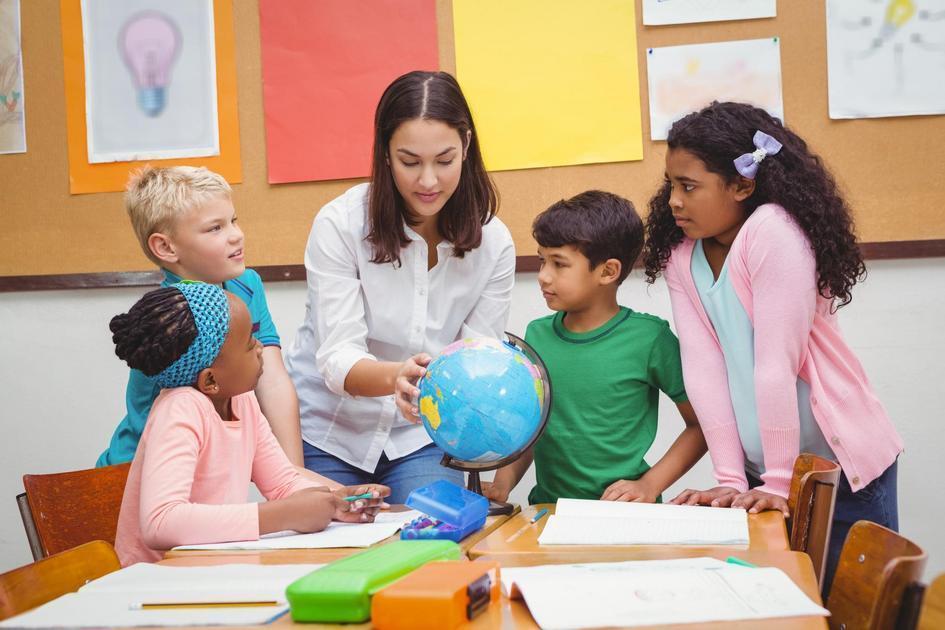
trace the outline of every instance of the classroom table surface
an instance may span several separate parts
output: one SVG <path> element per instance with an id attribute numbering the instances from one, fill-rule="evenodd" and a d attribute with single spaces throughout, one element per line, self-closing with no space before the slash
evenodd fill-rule
<path id="1" fill-rule="evenodd" d="M 215 564 L 245 563 L 249 564 L 326 563 L 343 558 L 364 550 L 364 548 L 330 548 L 328 549 L 288 549 L 266 550 L 170 550 L 165 553 L 163 564 L 182 566 L 191 566 Z M 464 555 L 468 553 L 469 549 L 517 514 L 521 509 L 517 504 L 511 515 L 488 516 L 484 527 L 459 542 Z M 400 540 L 398 533 L 376 544 L 385 544 L 394 540 Z M 406 508 L 402 506 L 392 506 L 393 510 L 398 511 Z M 208 560 L 193 561 L 197 558 L 204 558 Z"/>
<path id="2" fill-rule="evenodd" d="M 714 556 L 715 552 L 730 552 L 742 550 L 761 551 L 788 551 L 790 547 L 783 515 L 777 510 L 748 515 L 749 535 L 749 545 L 693 546 L 639 545 L 552 545 L 540 546 L 537 539 L 548 520 L 547 515 L 531 526 L 529 522 L 539 509 L 547 508 L 550 516 L 555 510 L 555 504 L 540 504 L 526 507 L 471 547 L 467 553 L 472 560 L 487 555 L 498 557 L 523 554 L 558 554 L 579 553 L 586 558 L 606 557 L 627 552 L 634 555 L 623 559 L 650 559 L 665 558 L 664 551 L 668 548 L 676 549 L 674 557 Z M 515 537 L 518 531 L 523 532 Z"/>

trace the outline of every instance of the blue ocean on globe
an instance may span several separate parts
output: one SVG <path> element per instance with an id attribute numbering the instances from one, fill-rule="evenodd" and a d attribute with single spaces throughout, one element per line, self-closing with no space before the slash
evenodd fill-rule
<path id="1" fill-rule="evenodd" d="M 492 338 L 472 338 L 458 341 L 448 346 L 428 367 L 425 376 L 417 383 L 420 390 L 419 405 L 420 416 L 427 431 L 436 444 L 454 459 L 480 463 L 500 461 L 524 447 L 540 428 L 543 398 L 543 385 L 539 371 L 520 349 Z"/>

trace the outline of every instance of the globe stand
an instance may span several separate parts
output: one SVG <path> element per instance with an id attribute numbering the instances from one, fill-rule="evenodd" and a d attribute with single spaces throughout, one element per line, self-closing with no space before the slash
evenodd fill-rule
<path id="1" fill-rule="evenodd" d="M 444 455 L 440 465 L 469 473 L 468 474 L 467 489 L 483 496 L 479 470 L 469 470 L 469 462 L 461 462 L 452 458 L 448 455 Z M 508 502 L 500 502 L 489 499 L 489 516 L 500 515 L 511 515 L 515 509 L 515 505 Z"/>
<path id="2" fill-rule="evenodd" d="M 522 339 L 510 333 L 506 332 L 508 339 L 505 343 L 518 348 L 527 356 L 538 369 L 542 383 L 543 396 L 541 408 L 541 416 L 538 429 L 525 446 L 501 460 L 483 463 L 455 459 L 446 453 L 441 461 L 443 466 L 468 473 L 467 489 L 482 496 L 480 472 L 498 469 L 516 460 L 524 453 L 530 449 L 543 433 L 551 410 L 552 400 L 552 389 L 550 379 L 545 365 L 538 354 Z M 489 499 L 489 515 L 511 515 L 516 507 L 508 502 L 499 502 Z"/>

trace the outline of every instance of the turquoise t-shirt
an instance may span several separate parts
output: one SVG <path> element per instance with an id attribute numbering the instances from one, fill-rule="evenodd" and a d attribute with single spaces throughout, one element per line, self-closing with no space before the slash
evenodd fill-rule
<path id="1" fill-rule="evenodd" d="M 131 369 L 126 391 L 126 415 L 115 429 L 108 448 L 101 454 L 96 463 L 97 467 L 124 463 L 133 459 L 139 441 L 152 405 L 160 390 L 153 377 L 149 377 L 137 370 Z M 268 308 L 261 278 L 253 269 L 247 269 L 239 276 L 223 283 L 223 288 L 242 299 L 247 305 L 251 317 L 253 334 L 264 346 L 280 346 L 280 340 Z M 161 286 L 165 287 L 183 280 L 168 270 L 164 270 L 164 279 Z"/>
<path id="2" fill-rule="evenodd" d="M 702 241 L 698 239 L 694 247 L 691 265 L 691 272 L 704 309 L 714 328 L 722 349 L 726 368 L 730 395 L 748 472 L 759 478 L 765 472 L 762 445 L 757 414 L 754 375 L 754 332 L 752 324 L 732 285 L 726 260 L 716 281 L 703 249 Z M 810 403 L 810 385 L 798 377 L 796 385 L 800 426 L 800 452 L 814 453 L 832 460 L 836 459 L 814 418 Z"/>
<path id="3" fill-rule="evenodd" d="M 622 307 L 616 315 L 597 329 L 582 333 L 571 332 L 563 325 L 564 313 L 560 312 L 534 321 L 527 327 L 526 340 L 546 363 L 553 392 L 552 410 L 543 434 L 534 447 L 537 484 L 529 494 L 529 503 L 551 503 L 560 497 L 598 499 L 609 485 L 619 479 L 637 479 L 651 467 L 644 459 L 656 436 L 659 392 L 663 390 L 675 403 L 687 400 L 684 388 L 678 341 L 665 320 Z"/>

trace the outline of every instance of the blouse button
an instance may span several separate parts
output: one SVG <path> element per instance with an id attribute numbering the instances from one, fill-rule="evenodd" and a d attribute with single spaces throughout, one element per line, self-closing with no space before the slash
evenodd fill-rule
<path id="1" fill-rule="evenodd" d="M 837 437 L 835 436 L 831 438 L 831 443 L 834 445 L 839 445 L 840 443 L 840 439 Z"/>
<path id="2" fill-rule="evenodd" d="M 857 476 L 856 476 L 851 480 L 854 485 L 861 483 L 860 482 L 860 478 Z"/>

